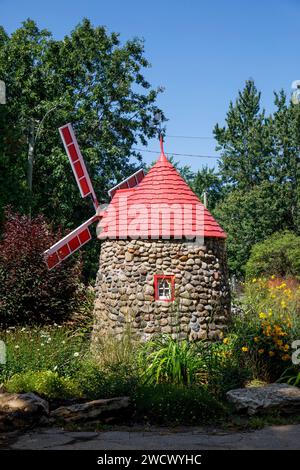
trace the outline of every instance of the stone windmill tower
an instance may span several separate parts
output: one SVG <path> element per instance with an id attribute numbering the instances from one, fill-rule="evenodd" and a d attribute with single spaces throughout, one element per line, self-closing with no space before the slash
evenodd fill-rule
<path id="1" fill-rule="evenodd" d="M 97 238 L 102 240 L 96 291 L 94 337 L 111 332 L 115 335 L 121 335 L 126 325 L 130 324 L 131 331 L 137 336 L 147 340 L 154 333 L 170 333 L 180 338 L 201 339 L 217 339 L 226 326 L 230 311 L 230 293 L 228 279 L 224 232 L 166 157 L 161 141 L 161 153 L 159 159 L 139 185 L 132 188 L 118 189 L 114 194 L 106 213 L 99 223 L 101 230 Z"/>
<path id="2" fill-rule="evenodd" d="M 164 152 L 161 139 L 161 156 L 145 177 L 142 171 L 136 173 L 110 191 L 111 201 L 106 210 L 100 210 L 71 126 L 67 125 L 60 130 L 74 173 L 83 197 L 91 196 L 97 213 L 76 230 L 45 252 L 46 262 L 50 270 L 91 238 L 87 226 L 98 220 L 97 234 L 102 243 L 96 285 L 96 291 L 93 339 L 97 341 L 102 335 L 111 334 L 119 337 L 129 326 L 133 336 L 145 341 L 156 333 L 167 333 L 179 338 L 214 340 L 220 338 L 227 325 L 230 313 L 230 299 L 225 242 L 226 234 L 168 160 Z M 84 170 L 79 178 L 74 167 L 78 161 Z M 84 195 L 80 183 L 84 177 L 87 182 Z M 75 164 L 71 154 L 73 145 L 77 151 Z"/>

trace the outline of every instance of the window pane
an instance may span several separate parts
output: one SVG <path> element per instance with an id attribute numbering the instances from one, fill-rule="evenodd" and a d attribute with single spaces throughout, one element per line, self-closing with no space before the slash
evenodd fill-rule
<path id="1" fill-rule="evenodd" d="M 171 283 L 169 280 L 162 278 L 158 280 L 158 294 L 159 298 L 168 299 L 172 298 L 171 297 Z"/>

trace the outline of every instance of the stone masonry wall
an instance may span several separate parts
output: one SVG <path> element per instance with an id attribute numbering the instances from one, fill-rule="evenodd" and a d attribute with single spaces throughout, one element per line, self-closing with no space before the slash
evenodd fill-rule
<path id="1" fill-rule="evenodd" d="M 153 333 L 170 333 L 173 337 L 188 338 L 193 340 L 202 339 L 214 340 L 220 338 L 220 332 L 224 332 L 230 313 L 230 292 L 228 282 L 227 264 L 225 247 L 223 239 L 205 239 L 205 247 L 179 240 L 106 240 L 101 244 L 100 265 L 96 283 L 95 315 L 93 337 L 94 342 L 103 335 L 110 333 L 119 337 L 125 329 L 129 327 L 134 336 L 142 340 L 148 340 Z M 154 274 L 175 274 L 175 302 L 154 301 Z"/>

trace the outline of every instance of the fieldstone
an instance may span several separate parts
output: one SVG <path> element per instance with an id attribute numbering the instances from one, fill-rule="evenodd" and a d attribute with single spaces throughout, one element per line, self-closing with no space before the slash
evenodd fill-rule
<path id="1" fill-rule="evenodd" d="M 206 305 L 205 304 L 204 309 L 210 311 L 212 310 L 212 306 L 210 305 Z"/>
<path id="2" fill-rule="evenodd" d="M 133 253 L 132 253 L 128 251 L 125 253 L 125 260 L 126 262 L 130 262 L 132 261 L 134 257 Z"/>
<path id="3" fill-rule="evenodd" d="M 48 402 L 33 393 L 29 392 L 29 393 L 20 394 L 14 393 L 0 393 L 0 431 L 8 431 L 22 428 L 47 422 L 47 418 L 49 414 L 49 407 Z"/>
<path id="4" fill-rule="evenodd" d="M 180 304 L 184 305 L 185 306 L 190 306 L 193 302 L 193 301 L 187 298 L 181 298 L 180 300 Z"/>
<path id="5" fill-rule="evenodd" d="M 116 398 L 104 399 L 96 400 L 84 403 L 60 407 L 54 410 L 50 414 L 50 418 L 54 421 L 64 422 L 69 423 L 74 422 L 85 421 L 95 419 L 103 419 L 106 421 L 118 417 L 122 411 L 128 409 L 129 405 L 129 397 L 118 397 Z"/>
<path id="6" fill-rule="evenodd" d="M 226 395 L 228 400 L 233 403 L 237 411 L 244 412 L 250 415 L 266 413 L 274 411 L 279 411 L 283 413 L 295 413 L 300 411 L 300 389 L 296 387 L 286 384 L 275 384 L 277 383 L 261 387 L 253 387 L 236 389 L 229 391 Z"/>
<path id="7" fill-rule="evenodd" d="M 167 334 L 171 333 L 171 328 L 168 324 L 167 326 L 163 326 L 161 329 L 162 333 L 166 333 Z"/>

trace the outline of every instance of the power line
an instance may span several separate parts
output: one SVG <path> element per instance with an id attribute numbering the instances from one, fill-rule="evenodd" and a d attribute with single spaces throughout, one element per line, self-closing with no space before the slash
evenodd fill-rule
<path id="1" fill-rule="evenodd" d="M 199 158 L 214 158 L 216 159 L 221 158 L 217 155 L 207 155 L 189 154 L 185 154 L 170 152 L 165 152 L 168 154 L 174 156 L 192 157 Z M 141 152 L 144 152 L 157 154 L 161 153 L 159 151 L 149 150 L 145 149 L 133 148 L 133 150 Z"/>

